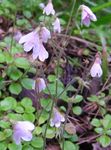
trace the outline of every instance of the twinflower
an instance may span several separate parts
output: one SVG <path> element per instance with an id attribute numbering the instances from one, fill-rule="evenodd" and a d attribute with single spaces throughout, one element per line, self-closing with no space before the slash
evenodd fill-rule
<path id="1" fill-rule="evenodd" d="M 49 30 L 45 27 L 42 27 L 40 33 L 41 38 L 43 43 L 47 43 L 48 40 L 51 39 L 51 34 Z"/>
<path id="2" fill-rule="evenodd" d="M 39 93 L 46 88 L 46 86 L 45 82 L 43 78 L 37 78 L 34 83 L 33 88 L 35 91 L 36 89 L 38 93 Z"/>
<path id="3" fill-rule="evenodd" d="M 20 44 L 23 44 L 24 50 L 26 52 L 28 52 L 32 50 L 32 56 L 35 61 L 36 58 L 40 58 L 38 59 L 43 62 L 44 60 L 48 58 L 48 53 L 45 48 L 42 42 L 42 41 L 39 36 L 39 32 L 35 31 L 33 31 L 31 32 L 26 35 L 22 36 L 20 40 L 19 41 Z"/>
<path id="4" fill-rule="evenodd" d="M 27 141 L 31 141 L 32 139 L 32 133 L 31 133 L 34 129 L 35 128 L 34 124 L 28 121 L 19 121 L 14 125 L 13 132 L 13 139 L 18 146 L 21 142 L 21 140 Z"/>
<path id="5" fill-rule="evenodd" d="M 53 25 L 53 29 L 55 33 L 56 32 L 60 33 L 61 31 L 60 21 L 59 18 L 56 18 L 56 19 L 52 25 Z"/>
<path id="6" fill-rule="evenodd" d="M 91 21 L 97 21 L 97 19 L 95 15 L 91 10 L 90 8 L 84 5 L 81 5 L 80 8 L 82 11 L 81 20 L 81 24 L 83 24 L 88 27 L 89 27 Z"/>
<path id="7" fill-rule="evenodd" d="M 55 11 L 53 7 L 52 0 L 49 0 L 47 5 L 45 6 L 43 10 L 43 14 L 50 15 L 50 14 L 55 15 Z"/>
<path id="8" fill-rule="evenodd" d="M 61 122 L 64 122 L 65 120 L 64 116 L 55 108 L 53 110 L 52 118 L 50 120 L 50 125 L 51 127 L 56 126 L 54 127 L 59 128 L 61 124 Z"/>
<path id="9" fill-rule="evenodd" d="M 103 72 L 101 66 L 101 60 L 99 55 L 97 53 L 96 56 L 94 63 L 91 68 L 90 73 L 92 77 L 101 77 Z"/>

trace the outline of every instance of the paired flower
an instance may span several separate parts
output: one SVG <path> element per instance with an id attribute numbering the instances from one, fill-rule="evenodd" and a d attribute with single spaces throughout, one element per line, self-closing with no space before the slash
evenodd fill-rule
<path id="1" fill-rule="evenodd" d="M 59 18 L 56 18 L 56 19 L 52 25 L 53 25 L 54 32 L 56 32 L 60 33 L 61 31 L 60 21 Z"/>
<path id="2" fill-rule="evenodd" d="M 42 10 L 43 9 L 45 8 L 45 4 L 44 3 L 40 3 L 39 6 Z"/>
<path id="3" fill-rule="evenodd" d="M 101 77 L 103 72 L 101 66 L 101 60 L 99 55 L 97 53 L 96 56 L 93 66 L 91 68 L 90 73 L 92 77 Z"/>
<path id="4" fill-rule="evenodd" d="M 43 27 L 37 32 L 38 31 L 33 31 L 26 35 L 22 36 L 20 40 L 19 39 L 19 43 L 24 45 L 24 51 L 28 52 L 32 50 L 33 49 L 32 55 L 34 60 L 38 57 L 41 62 L 42 60 L 42 62 L 46 59 L 48 58 L 48 53 L 43 45 L 42 41 L 43 42 L 46 43 L 51 37 L 50 31 L 45 27 Z"/>
<path id="5" fill-rule="evenodd" d="M 88 6 L 82 5 L 80 7 L 81 11 L 82 9 L 81 23 L 88 27 L 89 27 L 91 19 L 93 21 L 97 21 L 97 19 L 95 15 L 90 9 L 91 8 L 86 7 Z"/>
<path id="6" fill-rule="evenodd" d="M 13 135 L 13 139 L 18 146 L 21 142 L 21 140 L 27 141 L 31 141 L 32 139 L 32 133 L 31 133 L 34 129 L 35 128 L 34 124 L 28 121 L 19 121 L 14 125 L 14 129 L 13 133 L 14 131 Z"/>
<path id="7" fill-rule="evenodd" d="M 33 89 L 36 89 L 38 93 L 39 93 L 46 88 L 46 86 L 45 82 L 43 78 L 37 78 L 35 82 L 34 81 Z"/>
<path id="8" fill-rule="evenodd" d="M 43 10 L 43 14 L 50 15 L 50 14 L 55 15 L 55 11 L 53 7 L 52 0 L 49 0 L 47 5 L 45 6 Z"/>
<path id="9" fill-rule="evenodd" d="M 45 43 L 47 43 L 48 39 L 51 39 L 51 34 L 49 30 L 45 27 L 42 27 L 40 33 L 42 42 Z"/>
<path id="10" fill-rule="evenodd" d="M 61 122 L 64 122 L 65 120 L 64 116 L 55 108 L 53 110 L 53 114 L 51 120 L 50 121 L 50 125 L 51 127 L 56 126 L 54 127 L 59 128 L 61 124 Z"/>

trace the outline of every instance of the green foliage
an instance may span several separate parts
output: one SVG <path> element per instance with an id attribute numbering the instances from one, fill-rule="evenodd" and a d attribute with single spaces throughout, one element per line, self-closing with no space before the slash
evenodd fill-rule
<path id="1" fill-rule="evenodd" d="M 38 6 L 43 0 L 0 0 L 0 26 L 6 34 L 0 34 L 0 149 L 5 150 L 39 150 L 43 149 L 45 140 L 56 139 L 62 149 L 62 138 L 64 138 L 64 150 L 79 150 L 77 143 L 80 139 L 76 130 L 76 126 L 80 127 L 82 121 L 81 117 L 84 110 L 82 107 L 88 99 L 90 104 L 96 104 L 99 113 L 96 118 L 92 118 L 89 114 L 88 118 L 92 126 L 91 131 L 94 131 L 97 136 L 96 140 L 105 148 L 110 145 L 111 141 L 111 115 L 110 115 L 107 101 L 105 101 L 106 95 L 110 96 L 110 91 L 108 88 L 108 94 L 99 92 L 95 95 L 85 98 L 84 93 L 85 88 L 90 89 L 89 80 L 90 80 L 84 72 L 79 78 L 79 69 L 86 70 L 95 53 L 95 46 L 90 46 L 83 38 L 90 41 L 93 45 L 96 42 L 98 51 L 102 51 L 101 43 L 99 39 L 101 34 L 106 40 L 108 48 L 107 55 L 103 55 L 103 81 L 107 83 L 106 81 L 110 71 L 108 67 L 108 56 L 110 53 L 110 41 L 111 33 L 110 29 L 111 15 L 111 2 L 105 0 L 93 2 L 88 0 L 76 1 L 75 11 L 71 19 L 71 23 L 68 29 L 65 28 L 71 15 L 70 10 L 72 7 L 72 0 L 66 1 L 61 0 L 53 2 L 55 10 L 57 8 L 57 15 L 60 19 L 61 25 L 64 27 L 62 31 L 68 30 L 69 36 L 73 42 L 73 36 L 79 36 L 78 41 L 74 40 L 74 44 L 65 46 L 64 44 L 68 43 L 67 39 L 63 38 L 63 43 L 57 43 L 57 52 L 56 47 L 51 40 L 46 45 L 46 47 L 51 56 L 50 46 L 54 50 L 54 54 L 51 59 L 48 59 L 46 63 L 41 63 L 37 61 L 31 62 L 27 56 L 23 57 L 23 47 L 19 43 L 15 41 L 14 36 L 16 35 L 15 31 L 10 31 L 10 29 L 20 31 L 24 34 L 40 25 L 44 25 L 52 31 L 52 27 L 50 26 L 55 19 L 53 16 L 44 16 L 42 13 L 43 10 Z M 35 126 L 32 141 L 27 142 L 23 141 L 20 145 L 16 145 L 13 141 L 12 137 L 13 131 L 13 124 L 17 121 L 26 121 L 24 120 L 31 121 Z M 97 14 L 97 22 L 93 22 L 89 28 L 81 27 L 80 14 L 76 15 L 77 8 L 83 3 L 92 8 L 92 10 Z M 70 102 L 71 106 L 65 127 L 62 122 L 60 128 L 50 127 L 50 120 L 53 102 L 54 102 L 54 106 L 64 112 L 64 117 L 67 112 Z M 41 76 L 47 77 L 47 87 L 44 91 L 44 93 L 37 93 L 33 90 L 34 78 L 32 77 L 43 77 Z M 73 82 L 73 80 L 65 86 L 62 79 L 66 74 L 69 82 L 69 73 L 71 78 L 73 78 L 78 82 Z M 24 88 L 31 94 L 32 99 L 20 94 Z M 65 68 L 66 63 L 69 63 L 76 74 L 70 74 L 70 67 Z M 59 55 L 63 56 L 59 60 L 54 56 Z M 87 60 L 88 60 L 88 65 L 80 63 Z M 63 36 L 58 35 L 57 40 Z M 69 48 L 69 54 L 65 52 Z M 54 57 L 53 62 L 49 61 Z M 102 88 L 103 84 L 102 81 L 100 87 Z M 71 47 L 74 51 L 70 52 Z M 57 36 L 54 33 L 54 38 Z M 41 71 L 43 65 L 43 72 Z M 61 51 L 63 47 L 64 51 Z M 75 51 L 76 47 L 78 51 Z M 78 57 L 75 57 L 76 53 Z M 56 66 L 58 62 L 59 66 Z M 73 97 L 69 97 L 70 94 Z"/>
<path id="2" fill-rule="evenodd" d="M 22 88 L 20 84 L 18 83 L 11 83 L 9 87 L 9 91 L 13 94 L 14 94 L 18 95 L 22 90 Z"/>
<path id="3" fill-rule="evenodd" d="M 34 82 L 34 80 L 32 79 L 27 78 L 23 78 L 22 80 L 21 78 L 21 83 L 24 88 L 28 89 L 32 89 Z"/>
<path id="4" fill-rule="evenodd" d="M 18 58 L 16 59 L 15 60 L 15 65 L 19 68 L 25 69 L 29 69 L 30 65 L 27 59 L 23 58 Z"/>
<path id="5" fill-rule="evenodd" d="M 106 147 L 110 145 L 111 140 L 110 136 L 111 130 L 111 115 L 107 114 L 108 115 L 105 115 L 103 119 L 99 119 L 95 118 L 91 121 L 91 124 L 96 128 L 94 129 L 97 134 L 100 134 L 99 138 L 97 138 L 97 141 L 104 147 Z"/>
<path id="6" fill-rule="evenodd" d="M 64 150 L 70 149 L 73 150 L 78 150 L 78 146 L 77 145 L 72 143 L 73 142 L 67 141 L 65 141 L 64 144 Z"/>
<path id="7" fill-rule="evenodd" d="M 12 97 L 6 97 L 5 99 L 0 102 L 1 109 L 0 110 L 5 111 L 10 110 L 14 110 L 15 109 L 17 104 L 16 100 Z"/>
<path id="8" fill-rule="evenodd" d="M 74 106 L 73 109 L 72 109 L 74 114 L 79 115 L 83 112 L 82 111 L 81 107 L 77 106 Z"/>

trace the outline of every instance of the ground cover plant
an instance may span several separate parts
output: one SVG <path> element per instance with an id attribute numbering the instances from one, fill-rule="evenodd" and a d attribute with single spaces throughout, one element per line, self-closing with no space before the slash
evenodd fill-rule
<path id="1" fill-rule="evenodd" d="M 111 29 L 111 2 L 103 0 L 99 1 L 81 0 L 58 1 L 50 0 L 45 1 L 39 0 L 1 0 L 0 3 L 0 150 L 68 150 L 111 150 L 111 77 L 110 73 L 111 55 L 110 45 Z"/>

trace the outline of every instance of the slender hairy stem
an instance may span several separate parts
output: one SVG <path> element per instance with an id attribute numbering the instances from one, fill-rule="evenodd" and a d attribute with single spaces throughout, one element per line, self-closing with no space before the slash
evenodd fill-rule
<path id="1" fill-rule="evenodd" d="M 72 107 L 72 102 L 70 100 L 68 103 L 68 108 L 65 116 L 65 120 L 63 128 L 63 136 L 64 134 L 65 126 L 67 122 L 68 116 Z M 65 139 L 62 135 L 63 139 L 62 137 L 62 150 L 64 150 L 64 143 Z M 79 85 L 78 89 L 73 97 L 75 98 L 79 91 L 80 91 L 80 87 L 82 86 Z"/>
<path id="2" fill-rule="evenodd" d="M 12 34 L 10 46 L 10 53 L 12 50 L 13 44 L 13 40 L 14 32 L 16 21 L 16 16 L 17 12 L 16 10 L 14 17 L 13 23 Z"/>
<path id="3" fill-rule="evenodd" d="M 46 88 L 47 88 L 52 100 L 53 100 L 50 112 L 49 114 L 49 118 L 48 118 L 45 130 L 44 134 L 43 138 L 44 136 L 44 141 L 43 150 L 45 150 L 46 144 L 46 135 L 48 127 L 51 117 L 53 111 L 54 103 L 55 105 L 55 100 L 51 94 L 51 93 L 47 85 L 47 82 L 46 84 Z M 41 65 L 41 72 L 44 79 L 45 81 L 45 76 L 44 71 Z M 46 105 L 46 107 L 47 107 L 47 106 Z M 42 109 L 42 111 L 43 111 L 43 110 Z"/>
<path id="4" fill-rule="evenodd" d="M 48 118 L 45 130 L 44 137 L 44 143 L 43 150 L 45 150 L 46 144 L 46 135 L 48 127 L 51 117 L 53 111 L 53 107 L 54 107 L 55 102 L 54 99 L 51 107 L 51 110 L 49 114 L 49 118 Z"/>
<path id="5" fill-rule="evenodd" d="M 75 6 L 76 2 L 76 0 L 73 0 L 72 8 L 71 11 L 69 20 L 67 26 L 66 30 L 65 35 L 67 35 L 70 24 L 72 19 Z"/>

